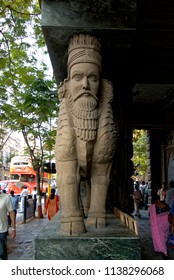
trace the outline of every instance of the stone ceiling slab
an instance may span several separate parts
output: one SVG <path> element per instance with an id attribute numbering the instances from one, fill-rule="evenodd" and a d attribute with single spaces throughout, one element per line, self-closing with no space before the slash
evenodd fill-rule
<path id="1" fill-rule="evenodd" d="M 119 76 L 120 69 L 124 63 L 135 36 L 136 18 L 136 1 L 132 0 L 122 0 L 116 1 L 112 0 L 104 1 L 61 1 L 51 0 L 53 1 L 43 0 L 42 3 L 42 27 L 48 49 L 56 78 L 58 84 L 67 76 L 66 66 L 67 60 L 67 51 L 69 39 L 75 34 L 84 33 L 88 33 L 92 34 L 100 39 L 103 48 L 102 51 L 104 75 L 107 78 L 113 79 L 109 75 L 113 75 L 115 64 L 118 70 L 115 69 L 115 73 Z M 120 63 L 120 58 L 124 60 Z"/>
<path id="2" fill-rule="evenodd" d="M 102 46 L 103 70 L 103 77 L 110 80 L 121 92 L 121 97 L 123 101 L 133 98 L 132 106 L 134 111 L 140 106 L 140 110 L 146 110 L 146 107 L 151 108 L 150 114 L 153 114 L 155 108 L 158 122 L 158 116 L 162 110 L 167 110 L 168 106 L 172 112 L 172 106 L 174 75 L 174 0 L 166 0 L 164 5 L 164 0 L 125 0 L 91 1 L 79 0 L 74 1 L 68 0 L 63 1 L 55 0 L 41 0 L 42 16 L 42 27 L 56 79 L 58 84 L 67 77 L 67 51 L 69 39 L 75 34 L 84 33 L 89 33 L 99 38 Z M 133 117 L 133 122 L 137 122 L 136 113 Z"/>

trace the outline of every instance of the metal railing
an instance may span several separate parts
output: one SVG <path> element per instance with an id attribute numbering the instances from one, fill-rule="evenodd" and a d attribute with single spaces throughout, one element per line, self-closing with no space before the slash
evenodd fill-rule
<path id="1" fill-rule="evenodd" d="M 30 198 L 28 199 L 25 195 L 24 200 L 24 208 L 23 219 L 23 223 L 26 223 L 26 220 L 30 218 L 35 216 L 35 212 L 36 208 L 35 206 L 36 200 L 34 200 Z"/>

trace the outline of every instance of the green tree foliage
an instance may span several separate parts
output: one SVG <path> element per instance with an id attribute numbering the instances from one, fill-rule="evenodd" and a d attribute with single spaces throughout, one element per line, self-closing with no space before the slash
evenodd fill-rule
<path id="1" fill-rule="evenodd" d="M 35 0 L 26 0 L 24 1 L 15 0 L 0 2 L 0 90 L 0 115 L 3 126 L 14 131 L 22 131 L 25 140 L 31 157 L 33 162 L 37 161 L 35 151 L 37 146 L 49 148 L 49 151 L 53 149 L 55 136 L 55 129 L 49 125 L 52 120 L 57 117 L 58 99 L 56 92 L 55 81 L 48 76 L 47 66 L 41 57 L 46 51 L 45 43 L 41 27 L 40 12 L 39 2 Z M 39 158 L 43 158 L 43 150 Z M 30 147 L 30 142 L 33 145 Z M 38 158 L 38 150 L 37 155 Z"/>
<path id="2" fill-rule="evenodd" d="M 133 156 L 132 160 L 134 164 L 135 168 L 137 166 L 136 170 L 138 174 L 141 178 L 142 175 L 144 181 L 147 169 L 147 131 L 145 130 L 136 130 L 136 128 L 133 132 L 133 138 L 132 142 L 133 146 Z"/>
<path id="3" fill-rule="evenodd" d="M 47 52 L 43 34 L 41 28 L 41 11 L 39 5 L 39 1 L 35 0 L 13 0 L 9 1 L 0 1 L 0 118 L 3 123 L 3 128 L 9 130 L 22 132 L 35 169 L 37 173 L 38 180 L 37 184 L 39 187 L 39 171 L 43 163 L 45 157 L 51 154 L 54 146 L 55 136 L 55 119 L 57 118 L 58 104 L 58 98 L 55 80 L 49 75 L 47 65 L 44 60 L 45 56 Z"/>

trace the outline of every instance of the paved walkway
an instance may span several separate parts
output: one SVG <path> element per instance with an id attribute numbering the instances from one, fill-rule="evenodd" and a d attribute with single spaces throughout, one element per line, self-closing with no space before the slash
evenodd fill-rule
<path id="1" fill-rule="evenodd" d="M 135 217 L 135 218 L 138 222 L 138 229 L 141 243 L 142 259 L 147 260 L 163 260 L 163 256 L 161 254 L 157 253 L 154 252 L 153 242 L 152 239 L 151 235 L 150 222 L 147 210 L 141 210 L 141 218 L 139 218 Z M 173 249 L 169 246 L 167 246 L 168 250 L 169 260 L 174 260 L 174 249 Z"/>
<path id="2" fill-rule="evenodd" d="M 16 232 L 16 236 L 13 240 L 9 234 L 8 238 L 8 259 L 11 260 L 30 260 L 34 259 L 34 246 L 33 241 L 36 236 L 42 231 L 48 222 L 47 216 L 42 219 L 34 218 L 29 219 L 29 220 L 24 224 L 20 222 L 17 223 Z"/>
<path id="3" fill-rule="evenodd" d="M 42 219 L 37 218 L 28 220 L 26 224 L 22 224 L 19 220 L 20 220 L 18 217 L 17 229 L 17 233 L 16 237 L 13 241 L 11 237 L 12 236 L 8 236 L 8 256 L 9 260 L 30 260 L 34 259 L 34 251 L 33 240 L 40 232 L 44 230 L 44 228 L 48 222 L 47 216 Z M 152 241 L 151 234 L 149 218 L 147 210 L 141 210 L 142 215 L 140 219 L 136 217 L 135 218 L 138 222 L 138 227 L 142 250 L 142 259 L 147 260 L 163 260 L 163 256 L 159 254 L 155 254 Z M 168 247 L 169 259 L 174 261 L 174 249 Z"/>

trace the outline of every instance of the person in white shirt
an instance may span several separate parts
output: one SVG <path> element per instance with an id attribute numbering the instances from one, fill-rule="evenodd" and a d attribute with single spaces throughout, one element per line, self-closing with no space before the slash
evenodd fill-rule
<path id="1" fill-rule="evenodd" d="M 37 202 L 37 189 L 38 188 L 34 187 L 32 192 L 31 192 L 33 203 L 33 217 L 35 217 L 36 206 Z"/>
<path id="2" fill-rule="evenodd" d="M 58 188 L 55 188 L 55 195 L 58 195 L 59 197 L 59 192 Z"/>
<path id="3" fill-rule="evenodd" d="M 165 201 L 166 195 L 166 191 L 167 191 L 165 182 L 163 182 L 161 186 L 161 190 L 160 188 L 157 192 L 157 196 L 158 194 L 160 198 L 160 201 Z"/>
<path id="4" fill-rule="evenodd" d="M 28 190 L 26 186 L 21 187 L 23 188 L 23 189 L 20 195 L 20 202 L 21 200 L 20 207 L 20 213 L 23 213 L 24 211 L 24 201 L 25 197 L 28 197 Z"/>
<path id="5" fill-rule="evenodd" d="M 15 214 L 13 210 L 12 202 L 11 201 L 10 196 L 2 192 L 1 194 L 0 192 L 0 260 L 7 260 L 8 257 L 7 252 L 7 243 L 8 225 L 7 214 L 9 211 L 11 222 L 12 227 L 11 230 L 11 235 L 13 239 L 16 235 L 16 223 Z"/>
<path id="6" fill-rule="evenodd" d="M 37 189 L 38 188 L 34 187 L 32 193 L 31 191 L 32 199 L 35 199 L 37 194 Z"/>

